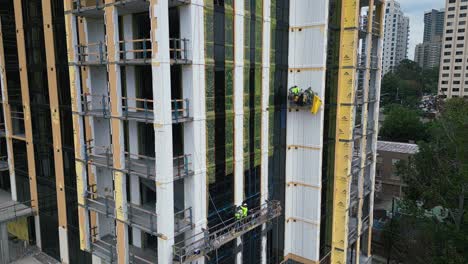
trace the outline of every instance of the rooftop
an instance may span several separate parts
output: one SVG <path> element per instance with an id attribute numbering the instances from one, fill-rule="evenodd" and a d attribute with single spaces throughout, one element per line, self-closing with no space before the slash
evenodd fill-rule
<path id="1" fill-rule="evenodd" d="M 413 154 L 417 153 L 419 150 L 417 144 L 405 143 L 398 142 L 382 141 L 378 141 L 377 148 L 378 151 L 383 151 L 400 153 Z"/>

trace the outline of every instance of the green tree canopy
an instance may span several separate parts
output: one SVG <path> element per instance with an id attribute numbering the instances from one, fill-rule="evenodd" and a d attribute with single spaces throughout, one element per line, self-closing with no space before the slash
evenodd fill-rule
<path id="1" fill-rule="evenodd" d="M 386 74 L 382 79 L 381 92 L 381 106 L 384 107 L 393 104 L 398 104 L 412 108 L 416 108 L 418 105 L 423 94 L 428 93 L 437 93 L 438 77 L 439 79 L 438 69 L 421 69 L 418 64 L 410 60 L 403 60 L 395 70 Z"/>
<path id="2" fill-rule="evenodd" d="M 416 111 L 400 105 L 391 105 L 386 108 L 385 112 L 385 118 L 381 128 L 379 134 L 382 140 L 395 141 L 402 142 L 425 140 L 427 136 L 426 130 L 426 126 L 421 122 L 418 113 Z"/>
<path id="3" fill-rule="evenodd" d="M 387 228 L 387 246 L 390 242 L 392 255 L 396 254 L 397 258 L 406 263 L 452 263 L 457 264 L 468 263 L 468 216 L 466 212 L 468 208 L 467 196 L 468 192 L 468 102 L 459 98 L 447 100 L 440 115 L 433 123 L 429 130 L 427 142 L 419 142 L 419 152 L 406 162 L 400 162 L 397 166 L 397 172 L 408 186 L 404 190 L 405 196 L 403 201 L 406 211 L 402 216 L 392 220 L 391 226 Z M 441 222 L 433 218 L 424 216 L 423 212 L 436 206 L 441 206 L 448 211 L 448 216 Z"/>

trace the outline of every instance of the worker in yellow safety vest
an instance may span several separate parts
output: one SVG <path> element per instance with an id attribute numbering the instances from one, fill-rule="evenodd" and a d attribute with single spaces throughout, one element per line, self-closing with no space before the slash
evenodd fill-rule
<path id="1" fill-rule="evenodd" d="M 247 217 L 248 212 L 248 208 L 246 203 L 243 203 L 242 205 L 238 207 L 235 213 L 235 219 L 238 220 L 242 219 L 246 217 Z"/>

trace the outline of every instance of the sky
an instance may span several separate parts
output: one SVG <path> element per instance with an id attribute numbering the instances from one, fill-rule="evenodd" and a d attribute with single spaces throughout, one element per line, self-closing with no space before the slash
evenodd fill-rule
<path id="1" fill-rule="evenodd" d="M 422 42 L 423 38 L 424 26 L 424 12 L 433 9 L 440 9 L 445 7 L 445 0 L 398 0 L 405 15 L 410 18 L 410 37 L 408 54 L 408 58 L 412 60 L 414 59 L 414 49 L 417 44 Z"/>

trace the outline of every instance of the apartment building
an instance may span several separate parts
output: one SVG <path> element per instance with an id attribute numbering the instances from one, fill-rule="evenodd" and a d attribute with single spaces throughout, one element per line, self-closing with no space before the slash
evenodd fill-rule
<path id="1" fill-rule="evenodd" d="M 418 44 L 415 49 L 415 54 L 414 61 L 418 63 L 421 68 L 426 69 L 437 67 L 439 66 L 442 46 L 443 31 L 444 25 L 444 17 L 445 13 L 444 9 L 438 10 L 433 9 L 425 12 L 424 17 L 424 32 L 423 43 Z"/>
<path id="2" fill-rule="evenodd" d="M 444 28 L 443 43 L 440 69 L 438 93 L 442 98 L 463 97 L 468 97 L 468 57 L 465 50 L 466 44 L 467 16 L 468 2 L 461 0 L 446 0 L 446 6 L 445 23 Z"/>
<path id="3" fill-rule="evenodd" d="M 409 17 L 405 16 L 398 1 L 392 0 L 388 0 L 386 3 L 385 19 L 384 38 L 384 42 L 382 63 L 383 75 L 394 70 L 402 60 L 407 59 L 410 29 L 409 26 Z"/>
<path id="4" fill-rule="evenodd" d="M 378 0 L 323 0 L 317 1 L 245 0 L 106 0 L 1 0 L 0 66 L 5 140 L 9 179 L 13 183 L 7 191 L 9 202 L 21 207 L 29 234 L 28 243 L 63 263 L 258 263 L 370 263 L 378 117 L 385 2 Z M 316 112 L 288 100 L 288 90 L 295 86 L 309 90 L 324 103 Z M 248 209 L 247 217 L 236 218 L 238 207 L 245 204 Z M 4 235 L 12 231 L 2 232 L 1 249 L 9 247 Z M 19 222 L 19 217 L 12 217 L 8 223 Z M 10 206 L 0 202 L 0 211 Z"/>

